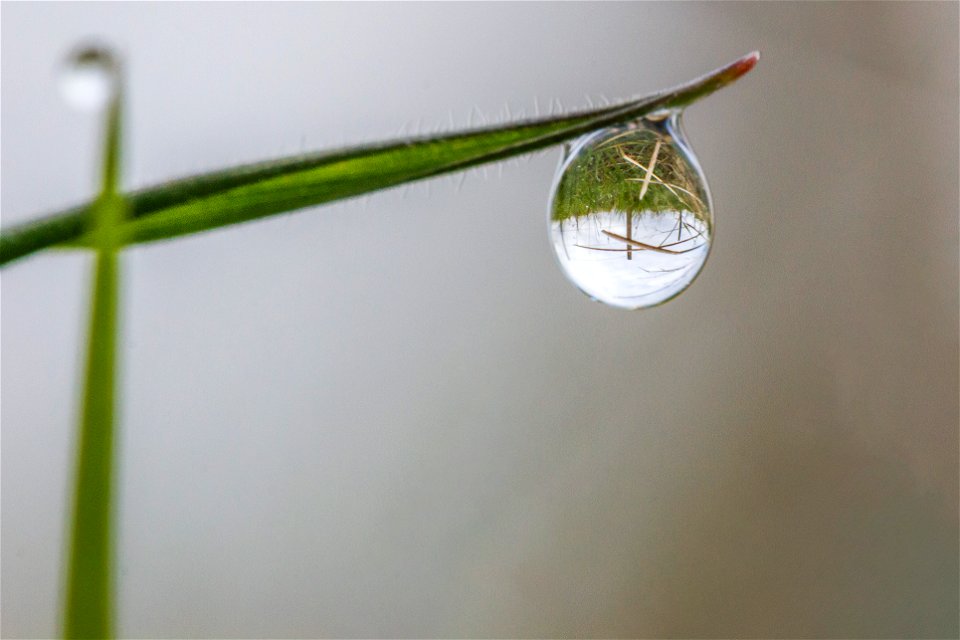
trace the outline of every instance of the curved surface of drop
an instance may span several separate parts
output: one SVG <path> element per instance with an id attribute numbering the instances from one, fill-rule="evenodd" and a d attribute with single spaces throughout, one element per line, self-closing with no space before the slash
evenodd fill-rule
<path id="1" fill-rule="evenodd" d="M 73 52 L 65 61 L 60 77 L 60 87 L 63 97 L 70 106 L 81 111 L 96 111 L 102 109 L 116 93 L 117 73 L 117 59 L 109 49 L 98 46 L 85 46 Z"/>
<path id="2" fill-rule="evenodd" d="M 614 307 L 634 309 L 656 306 L 678 295 L 694 280 L 708 257 L 713 230 L 712 205 L 704 176 L 681 131 L 678 111 L 623 126 L 607 128 L 586 135 L 568 147 L 559 169 L 549 209 L 550 234 L 558 260 L 568 277 L 588 296 Z"/>

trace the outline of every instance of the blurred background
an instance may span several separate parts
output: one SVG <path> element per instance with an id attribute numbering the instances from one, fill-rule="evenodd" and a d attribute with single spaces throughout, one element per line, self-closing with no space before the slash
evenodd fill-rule
<path id="1" fill-rule="evenodd" d="M 77 42 L 92 35 L 117 46 L 127 58 L 126 185 L 133 187 L 242 162 L 440 128 L 502 118 L 559 100 L 567 109 L 667 88 L 759 48 L 762 61 L 743 81 L 688 109 L 685 127 L 712 186 L 717 238 L 704 272 L 686 293 L 659 309 L 628 313 L 593 303 L 562 277 L 547 238 L 546 205 L 560 150 L 371 197 L 127 251 L 124 276 L 118 565 L 119 633 L 126 637 L 504 636 L 701 637 L 958 637 L 958 3 L 306 4 L 2 4 L 2 218 L 7 226 L 92 196 L 99 160 L 99 122 L 67 108 L 57 90 L 57 65 Z M 56 634 L 90 263 L 83 253 L 34 255 L 2 271 L 2 636 L 45 638 Z"/>

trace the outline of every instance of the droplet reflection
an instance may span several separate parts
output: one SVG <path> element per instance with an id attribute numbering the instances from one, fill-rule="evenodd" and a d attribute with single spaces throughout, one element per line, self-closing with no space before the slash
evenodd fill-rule
<path id="1" fill-rule="evenodd" d="M 709 252 L 713 226 L 710 197 L 704 177 L 683 136 L 677 111 L 623 126 L 604 129 L 586 135 L 569 147 L 559 169 L 549 210 L 550 231 L 557 257 L 568 277 L 588 296 L 612 306 L 628 309 L 651 307 L 673 298 L 689 286 L 703 266 Z"/>

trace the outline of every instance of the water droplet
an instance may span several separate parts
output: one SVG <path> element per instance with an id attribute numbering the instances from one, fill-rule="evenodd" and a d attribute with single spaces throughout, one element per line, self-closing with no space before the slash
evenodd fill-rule
<path id="1" fill-rule="evenodd" d="M 622 126 L 607 128 L 587 134 L 570 146 L 560 165 L 549 209 L 550 232 L 558 260 L 568 277 L 587 295 L 608 305 L 633 310 L 661 304 L 682 292 L 696 278 L 708 256 L 713 227 L 710 195 L 703 174 L 683 135 L 678 111 Z"/>
<path id="2" fill-rule="evenodd" d="M 71 53 L 66 60 L 61 74 L 60 87 L 65 100 L 74 108 L 85 111 L 94 111 L 102 109 L 114 95 L 117 88 L 118 66 L 116 57 L 109 49 L 101 46 L 83 46 Z"/>

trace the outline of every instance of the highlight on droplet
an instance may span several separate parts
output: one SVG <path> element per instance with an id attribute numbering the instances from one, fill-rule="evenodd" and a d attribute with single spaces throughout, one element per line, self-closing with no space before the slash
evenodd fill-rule
<path id="1" fill-rule="evenodd" d="M 84 111 L 96 111 L 104 108 L 116 93 L 118 80 L 118 58 L 109 48 L 98 45 L 84 45 L 74 50 L 66 59 L 60 74 L 60 88 L 65 101 L 73 108 Z"/>

